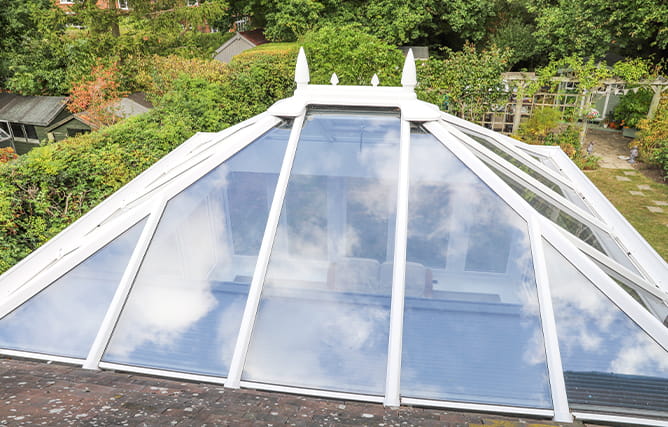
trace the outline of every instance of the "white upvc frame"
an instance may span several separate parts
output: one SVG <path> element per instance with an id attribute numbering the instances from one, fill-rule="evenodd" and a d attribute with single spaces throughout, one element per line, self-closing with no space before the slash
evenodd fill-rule
<path id="1" fill-rule="evenodd" d="M 86 369 L 98 369 L 98 365 L 107 346 L 124 305 L 140 267 L 147 249 L 159 223 L 162 213 L 167 202 L 166 198 L 162 197 L 156 202 L 145 226 L 135 247 L 112 299 L 82 367 Z"/>
<path id="2" fill-rule="evenodd" d="M 319 389 L 314 389 L 289 386 L 285 386 L 267 383 L 248 381 L 241 381 L 240 386 L 245 388 L 294 394 L 297 394 L 311 396 L 349 401 L 356 401 L 376 403 L 383 403 L 383 397 L 378 395 L 371 395 L 355 393 L 338 392 Z"/>
<path id="3" fill-rule="evenodd" d="M 474 141 L 467 135 L 450 125 L 446 124 L 446 129 L 461 139 L 469 148 L 478 153 L 496 166 L 503 172 L 515 178 L 528 188 L 569 214 L 591 227 L 596 227 L 613 236 L 613 232 L 607 224 L 564 197 L 559 195 L 547 186 L 510 163 L 490 150 Z"/>
<path id="4" fill-rule="evenodd" d="M 40 271 L 50 264 L 57 258 L 61 247 L 70 245 L 72 241 L 78 241 L 84 236 L 97 230 L 99 226 L 120 212 L 125 212 L 146 194 L 146 186 L 159 177 L 165 175 L 164 169 L 170 169 L 179 164 L 188 161 L 192 153 L 200 147 L 204 150 L 221 151 L 226 151 L 228 147 L 227 143 L 229 139 L 233 141 L 240 139 L 236 134 L 240 131 L 270 117 L 276 124 L 281 120 L 264 113 L 215 134 L 207 133 L 198 133 L 180 145 L 160 160 L 132 180 L 80 218 L 8 270 L 0 276 L 0 299 L 31 279 L 36 271 Z M 218 144 L 225 139 L 226 144 Z"/>
<path id="5" fill-rule="evenodd" d="M 656 427 L 668 427 L 668 421 L 664 421 L 660 420 L 637 417 L 616 415 L 605 414 L 584 412 L 577 410 L 573 412 L 575 419 L 583 421 L 600 421 L 609 423 L 620 424 L 642 425 Z"/>
<path id="6" fill-rule="evenodd" d="M 223 385 L 226 380 L 222 377 L 199 374 L 193 374 L 168 370 L 142 367 L 138 366 L 107 362 L 100 362 L 98 366 L 101 369 L 105 369 L 126 372 L 136 373 L 146 375 L 165 377 L 190 381 L 203 382 Z"/>
<path id="7" fill-rule="evenodd" d="M 605 220 L 628 249 L 631 257 L 637 260 L 636 267 L 647 277 L 649 281 L 659 286 L 668 295 L 668 264 L 601 192 L 586 176 L 561 150 L 555 150 L 551 153 L 551 157 L 563 172 L 567 176 L 584 192 L 587 201 Z"/>
<path id="8" fill-rule="evenodd" d="M 149 222 L 136 247 L 119 286 L 84 364 L 85 369 L 97 369 L 105 351 L 135 279 L 153 236 L 159 224 L 160 219 L 168 201 L 228 159 L 279 123 L 280 119 L 266 117 L 254 126 L 245 130 L 243 137 L 224 143 L 224 148 L 213 155 L 208 157 L 196 166 L 178 174 L 176 178 L 168 183 L 164 189 L 149 218 Z"/>
<path id="9" fill-rule="evenodd" d="M 552 301 L 546 263 L 542 243 L 542 236 L 540 231 L 538 213 L 528 224 L 535 275 L 541 322 L 552 399 L 554 411 L 554 421 L 561 422 L 572 422 L 573 418 L 569 411 L 565 382 Z"/>
<path id="10" fill-rule="evenodd" d="M 538 242 L 534 242 L 538 228 L 536 223 L 548 226 L 553 229 L 558 227 L 540 215 L 519 195 L 506 184 L 466 147 L 459 144 L 456 136 L 450 133 L 437 122 L 428 122 L 423 125 L 433 135 L 455 156 L 474 173 L 499 196 L 526 222 L 533 254 Z M 558 421 L 564 421 L 569 419 L 567 402 L 564 402 L 565 390 L 560 354 L 557 347 L 551 345 L 548 350 L 547 339 L 556 338 L 556 327 L 551 330 L 552 325 L 547 324 L 541 320 L 541 330 L 545 341 L 546 363 L 550 380 L 552 403 L 553 408 L 549 410 L 523 407 L 519 408 L 494 405 L 484 405 L 464 403 L 459 403 L 456 407 L 464 409 L 479 410 L 479 406 L 490 407 L 494 411 L 543 415 L 548 414 Z M 550 314 L 551 305 L 546 306 L 542 304 L 549 295 L 549 290 L 545 285 L 546 272 L 544 263 L 534 263 L 534 268 L 537 276 L 536 281 L 540 277 L 542 281 L 538 292 L 541 317 Z M 402 398 L 402 403 L 411 403 L 432 405 L 433 401 L 425 399 L 408 399 Z M 452 407 L 453 402 L 444 402 L 443 407 Z M 559 390 L 560 385 L 564 388 Z"/>
<path id="11" fill-rule="evenodd" d="M 59 356 L 40 353 L 33 352 L 12 350 L 6 349 L 0 349 L 0 355 L 6 355 L 4 356 L 14 357 L 34 359 L 73 365 L 81 366 L 83 359 Z"/>
<path id="12" fill-rule="evenodd" d="M 554 411 L 550 409 L 545 409 L 499 405 L 492 405 L 441 400 L 437 400 L 410 398 L 405 397 L 401 399 L 401 403 L 412 406 L 463 410 L 481 412 L 503 413 L 510 414 L 517 414 L 548 418 L 554 418 Z"/>
<path id="13" fill-rule="evenodd" d="M 117 220 L 108 224 L 93 235 L 84 236 L 78 241 L 67 242 L 72 246 L 61 248 L 54 254 L 55 258 L 41 270 L 35 271 L 33 276 L 29 278 L 27 282 L 18 286 L 1 300 L 0 307 L 0 319 L 7 315 L 29 299 L 52 284 L 88 258 L 93 254 L 107 245 L 122 233 L 126 231 L 147 216 L 149 212 L 146 205 Z M 118 232 L 119 228 L 122 232 Z"/>
<path id="14" fill-rule="evenodd" d="M 229 388 L 239 388 L 256 317 L 271 253 L 274 242 L 292 168 L 296 154 L 298 144 L 306 113 L 305 108 L 299 116 L 295 118 L 291 131 L 281 167 L 261 244 L 241 321 L 240 327 L 231 361 L 225 386 Z"/>
<path id="15" fill-rule="evenodd" d="M 551 170 L 546 168 L 534 158 L 518 149 L 514 145 L 517 141 L 505 135 L 464 120 L 455 116 L 446 113 L 442 113 L 441 120 L 446 123 L 462 127 L 474 133 L 480 134 L 498 142 L 498 148 L 515 158 L 520 160 L 536 172 L 548 179 L 569 188 L 577 193 L 579 193 L 574 184 L 561 175 Z"/>
<path id="16" fill-rule="evenodd" d="M 543 237 L 563 256 L 585 277 L 600 291 L 617 306 L 633 321 L 663 348 L 668 352 L 668 329 L 656 318 L 636 301 L 590 259 L 582 254 L 566 237 L 552 226 L 546 218 L 538 218 L 542 221 L 541 228 Z"/>
<path id="17" fill-rule="evenodd" d="M 402 116 L 400 131 L 400 148 L 396 212 L 391 301 L 386 378 L 384 405 L 397 408 L 400 404 L 400 384 L 402 357 L 403 325 L 405 288 L 406 254 L 408 230 L 408 208 L 410 169 L 410 151 L 411 123 Z"/>

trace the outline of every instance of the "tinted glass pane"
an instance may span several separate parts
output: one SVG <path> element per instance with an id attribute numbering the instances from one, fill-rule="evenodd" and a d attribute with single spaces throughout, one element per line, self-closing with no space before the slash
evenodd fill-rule
<path id="1" fill-rule="evenodd" d="M 419 237 L 407 250 L 406 290 L 401 387 L 402 396 L 433 399 L 550 408 L 551 402 L 527 224 L 461 162 L 432 136 L 414 133 L 411 137 L 411 165 L 408 236 L 410 241 L 415 236 Z M 432 197 L 432 188 L 440 188 L 438 194 L 448 197 Z"/>
<path id="2" fill-rule="evenodd" d="M 246 380 L 294 386 L 363 393 L 382 394 L 384 389 L 388 338 L 392 256 L 391 239 L 395 215 L 400 121 L 397 112 L 357 112 L 315 111 L 308 114 L 302 132 L 272 253 L 245 368 L 242 378 Z"/>
<path id="3" fill-rule="evenodd" d="M 213 170 L 169 201 L 150 245 L 103 360 L 111 362 L 205 374 L 225 376 L 232 353 L 267 218 L 268 209 L 275 187 L 290 130 L 277 127 Z"/>
<path id="4" fill-rule="evenodd" d="M 545 252 L 562 362 L 564 370 L 569 403 L 575 408 L 653 415 L 657 411 L 662 411 L 664 416 L 668 416 L 668 352 L 652 339 L 552 246 L 545 241 Z"/>
<path id="5" fill-rule="evenodd" d="M 33 125 L 24 125 L 25 130 L 28 138 L 31 139 L 37 140 L 38 138 L 35 128 Z"/>
<path id="6" fill-rule="evenodd" d="M 592 247 L 609 256 L 616 261 L 637 273 L 639 273 L 629 258 L 625 254 L 614 239 L 606 232 L 596 227 L 587 225 L 582 222 L 545 199 L 504 173 L 495 168 L 491 165 L 486 165 L 503 180 L 517 193 L 542 215 L 550 220 Z"/>
<path id="7" fill-rule="evenodd" d="M 14 138 L 20 138 L 24 140 L 25 136 L 22 125 L 17 123 L 10 123 L 11 128 Z"/>
<path id="8" fill-rule="evenodd" d="M 146 220 L 142 220 L 23 304 L 0 321 L 0 347 L 69 357 L 82 358 L 86 357 L 115 292 Z"/>

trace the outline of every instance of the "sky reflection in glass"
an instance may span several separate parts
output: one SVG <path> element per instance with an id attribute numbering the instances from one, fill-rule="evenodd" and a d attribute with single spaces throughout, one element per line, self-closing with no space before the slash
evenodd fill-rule
<path id="1" fill-rule="evenodd" d="M 359 393 L 380 394 L 384 392 L 388 336 L 391 277 L 381 272 L 391 270 L 400 131 L 399 115 L 394 112 L 357 112 L 316 111 L 308 114 L 302 132 L 273 249 L 242 379 L 267 383 Z"/>
<path id="2" fill-rule="evenodd" d="M 411 160 L 407 257 L 413 270 L 407 268 L 401 387 L 402 396 L 433 399 L 546 408 L 552 407 L 527 223 L 504 202 L 434 137 L 416 129 L 411 136 Z"/>
<path id="3" fill-rule="evenodd" d="M 104 357 L 104 361 L 204 374 L 226 376 L 245 304 L 249 285 L 253 272 L 290 129 L 278 127 L 273 129 L 200 179 L 169 201 L 148 250 Z"/>
<path id="4" fill-rule="evenodd" d="M 142 220 L 112 241 L 12 312 L 0 320 L 0 347 L 4 348 L 78 358 L 86 357 L 108 308 L 146 221 Z"/>
<path id="5" fill-rule="evenodd" d="M 575 407 L 599 408 L 604 407 L 615 407 L 616 412 L 650 411 L 668 407 L 668 356 L 668 352 L 653 340 L 551 245 L 544 241 L 547 265 L 556 323 L 569 403 Z"/>

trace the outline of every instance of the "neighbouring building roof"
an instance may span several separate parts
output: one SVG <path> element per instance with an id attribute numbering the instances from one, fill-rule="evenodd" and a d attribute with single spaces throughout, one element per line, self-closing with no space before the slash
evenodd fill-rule
<path id="1" fill-rule="evenodd" d="M 26 96 L 4 93 L 0 93 L 0 120 L 11 122 L 27 124 L 46 127 L 50 125 L 51 123 L 64 108 L 67 98 L 58 96 Z"/>
<path id="2" fill-rule="evenodd" d="M 213 55 L 215 59 L 225 63 L 230 62 L 232 57 L 244 51 L 265 43 L 269 42 L 264 36 L 263 30 L 257 28 L 256 30 L 240 32 L 235 33 L 233 37 L 228 40 L 219 47 Z"/>
<path id="3" fill-rule="evenodd" d="M 0 277 L 0 354 L 70 363 L 89 369 L 116 370 L 221 384 L 230 389 L 251 388 L 396 406 L 422 406 L 517 414 L 565 422 L 579 420 L 668 426 L 668 292 L 668 265 L 558 147 L 531 146 L 445 113 L 415 97 L 416 69 L 412 51 L 407 56 L 400 87 L 366 86 L 322 85 L 311 85 L 304 51 L 299 52 L 294 96 L 277 102 L 264 113 L 217 133 L 198 133 Z"/>

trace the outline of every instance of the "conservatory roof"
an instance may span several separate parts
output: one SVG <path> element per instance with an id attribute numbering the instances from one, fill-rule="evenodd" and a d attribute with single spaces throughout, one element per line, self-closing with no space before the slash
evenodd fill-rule
<path id="1" fill-rule="evenodd" d="M 415 63 L 408 54 L 400 87 L 379 87 L 376 76 L 369 87 L 330 85 L 310 85 L 305 55 L 299 52 L 294 96 L 276 103 L 266 112 L 218 133 L 197 134 L 0 277 L 0 353 L 77 364 L 90 369 L 113 369 L 223 384 L 230 388 L 247 387 L 382 403 L 388 406 L 417 405 L 524 414 L 566 421 L 577 419 L 668 425 L 668 330 L 663 324 L 668 315 L 668 266 L 560 150 L 526 145 L 444 113 L 415 97 Z"/>

